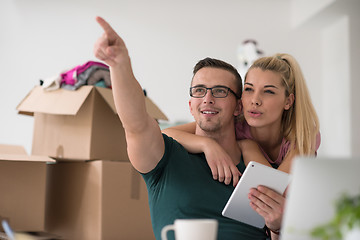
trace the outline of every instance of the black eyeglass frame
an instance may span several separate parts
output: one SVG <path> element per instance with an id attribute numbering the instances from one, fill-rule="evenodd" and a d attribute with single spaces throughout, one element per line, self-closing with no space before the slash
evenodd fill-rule
<path id="1" fill-rule="evenodd" d="M 205 97 L 209 89 L 214 98 L 225 98 L 227 97 L 229 92 L 231 92 L 237 99 L 241 99 L 240 98 L 231 88 L 224 86 L 215 86 L 210 88 L 201 86 L 193 86 L 195 87 L 190 87 L 190 88 L 189 92 L 191 97 L 196 98 L 201 98 Z M 218 97 L 214 96 L 213 91 L 214 88 L 222 88 L 227 89 L 226 95 L 223 97 Z M 206 90 L 203 96 L 193 96 L 192 92 L 193 91 L 191 90 L 195 88 L 199 88 L 206 89 Z"/>

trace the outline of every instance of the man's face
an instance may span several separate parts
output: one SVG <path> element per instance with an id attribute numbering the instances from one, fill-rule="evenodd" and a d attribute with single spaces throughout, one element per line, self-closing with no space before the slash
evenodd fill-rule
<path id="1" fill-rule="evenodd" d="M 210 90 L 207 90 L 206 95 L 201 98 L 196 98 L 192 97 L 189 101 L 190 110 L 197 124 L 196 133 L 201 135 L 218 133 L 219 131 L 229 127 L 233 128 L 234 124 L 234 117 L 240 114 L 241 107 L 240 106 L 240 101 L 230 91 L 226 98 L 217 98 L 212 95 Z M 232 91 L 236 92 L 236 80 L 234 75 L 228 71 L 217 68 L 205 67 L 198 71 L 193 78 L 192 87 L 200 86 L 202 87 L 211 88 L 217 86 L 229 87 Z"/>

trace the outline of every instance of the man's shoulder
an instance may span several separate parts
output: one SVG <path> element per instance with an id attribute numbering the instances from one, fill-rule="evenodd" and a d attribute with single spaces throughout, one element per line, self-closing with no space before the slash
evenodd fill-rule
<path id="1" fill-rule="evenodd" d="M 144 174 L 145 179 L 157 179 L 165 172 L 172 171 L 176 168 L 176 171 L 183 171 L 181 170 L 185 165 L 187 169 L 189 167 L 189 163 L 194 162 L 189 159 L 193 159 L 194 155 L 188 152 L 181 144 L 171 137 L 167 136 L 166 134 L 162 134 L 164 139 L 165 147 L 164 155 L 163 156 L 155 168 L 149 172 Z"/>
<path id="2" fill-rule="evenodd" d="M 176 140 L 173 138 L 169 136 L 164 133 L 162 133 L 165 144 L 165 148 L 168 148 L 175 147 L 175 149 L 178 147 L 180 147 L 184 149 L 186 151 L 184 147 Z"/>
<path id="3" fill-rule="evenodd" d="M 161 161 L 163 161 L 163 159 L 166 159 L 175 157 L 180 154 L 189 153 L 180 143 L 173 138 L 163 133 L 162 134 L 164 142 L 165 148 L 164 154 Z"/>

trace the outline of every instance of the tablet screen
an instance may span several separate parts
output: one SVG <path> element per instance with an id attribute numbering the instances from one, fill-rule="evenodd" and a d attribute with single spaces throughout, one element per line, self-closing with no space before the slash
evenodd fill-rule
<path id="1" fill-rule="evenodd" d="M 290 180 L 290 175 L 286 173 L 253 161 L 248 163 L 248 164 L 245 170 L 233 192 L 223 210 L 222 215 L 232 219 L 234 219 L 259 228 L 263 228 L 265 226 L 265 222 L 264 218 L 251 208 L 250 204 L 250 200 L 248 198 L 249 189 L 259 187 L 257 186 L 262 185 L 272 189 L 281 194 L 283 194 Z"/>

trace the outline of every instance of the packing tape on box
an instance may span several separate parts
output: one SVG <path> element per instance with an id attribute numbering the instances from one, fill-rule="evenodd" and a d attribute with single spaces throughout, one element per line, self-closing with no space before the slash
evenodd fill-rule
<path id="1" fill-rule="evenodd" d="M 64 154 L 64 149 L 63 145 L 59 145 L 56 150 L 56 157 L 59 158 L 63 158 Z"/>

